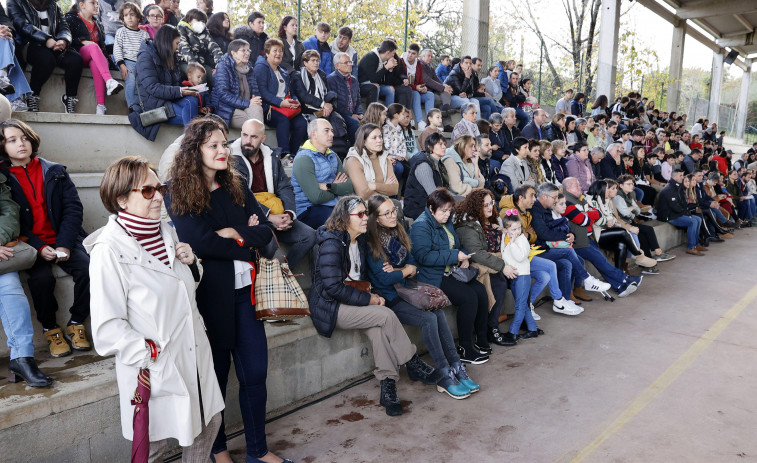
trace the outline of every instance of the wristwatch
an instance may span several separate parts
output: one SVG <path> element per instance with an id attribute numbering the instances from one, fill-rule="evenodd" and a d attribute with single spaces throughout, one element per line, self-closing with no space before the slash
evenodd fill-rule
<path id="1" fill-rule="evenodd" d="M 326 183 L 326 186 L 327 190 L 331 190 L 332 188 L 332 183 Z"/>

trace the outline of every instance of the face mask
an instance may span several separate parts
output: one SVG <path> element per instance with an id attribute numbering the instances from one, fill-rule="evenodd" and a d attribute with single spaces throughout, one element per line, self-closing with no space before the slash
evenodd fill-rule
<path id="1" fill-rule="evenodd" d="M 200 34 L 205 30 L 205 23 L 199 21 L 195 21 L 191 26 L 193 30 L 195 33 Z"/>

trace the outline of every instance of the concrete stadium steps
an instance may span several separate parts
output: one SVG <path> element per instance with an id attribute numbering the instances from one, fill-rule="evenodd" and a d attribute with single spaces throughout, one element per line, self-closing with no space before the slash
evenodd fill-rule
<path id="1" fill-rule="evenodd" d="M 52 359 L 36 338 L 39 349 L 37 356 L 43 370 L 57 379 L 50 390 L 37 390 L 5 382 L 7 363 L 0 363 L 0 451 L 8 461 L 46 462 L 51 461 L 99 462 L 108 460 L 121 461 L 130 450 L 130 443 L 122 438 L 113 359 L 99 357 L 94 352 L 76 353 L 69 357 Z M 298 402 L 321 395 L 338 385 L 369 373 L 373 368 L 370 343 L 361 333 L 338 331 L 329 339 L 318 336 L 309 318 L 281 324 L 266 324 L 269 354 L 267 411 L 272 416 Z M 684 233 L 669 225 L 657 222 L 647 222 L 654 226 L 662 248 L 668 250 L 685 242 Z M 228 388 L 228 429 L 232 431 L 242 427 L 238 404 L 238 384 L 232 371 Z M 408 334 L 421 353 L 425 351 L 420 328 L 406 327 Z M 443 309 L 453 333 L 457 337 L 455 313 L 451 306 Z M 296 271 L 309 273 L 299 279 L 304 288 L 310 285 L 309 263 L 305 262 Z M 504 312 L 514 313 L 512 297 L 508 294 Z M 667 278 L 663 263 L 661 275 L 647 278 Z M 548 312 L 550 305 L 545 303 L 537 311 Z M 7 350 L 0 355 L 7 362 Z M 674 251 L 680 255 L 685 249 L 679 248 Z M 56 439 L 38 439 L 47 435 Z M 596 275 L 593 266 L 588 269 Z M 40 334 L 42 328 L 34 326 Z"/>
<path id="2" fill-rule="evenodd" d="M 65 113 L 61 98 L 65 93 L 64 71 L 56 67 L 49 79 L 42 88 L 40 95 L 40 112 Z M 78 89 L 78 96 L 77 112 L 94 115 L 97 104 L 92 73 L 88 66 L 84 66 Z M 107 114 L 112 115 L 128 115 L 128 109 L 126 105 L 125 89 L 117 94 L 106 97 Z M 111 76 L 123 85 L 120 72 L 110 70 Z M 29 82 L 31 66 L 28 66 L 24 74 Z"/>

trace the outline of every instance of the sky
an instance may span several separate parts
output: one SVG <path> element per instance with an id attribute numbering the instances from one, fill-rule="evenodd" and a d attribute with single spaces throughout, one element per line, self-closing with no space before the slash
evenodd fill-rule
<path id="1" fill-rule="evenodd" d="M 669 64 L 673 30 L 673 26 L 637 2 L 621 2 L 622 11 L 628 10 L 628 14 L 621 18 L 622 26 L 636 30 L 640 45 L 653 48 L 657 51 L 660 61 L 660 67 L 665 69 Z M 712 50 L 687 35 L 684 51 L 684 67 L 710 70 L 712 62 Z M 567 25 L 562 8 L 546 8 L 541 11 L 543 21 L 548 24 L 565 24 L 567 29 Z M 214 11 L 227 11 L 228 0 L 214 0 Z M 182 11 L 187 11 L 195 6 L 197 0 L 181 0 Z M 725 65 L 726 72 L 730 72 L 734 76 L 740 76 L 741 72 L 737 67 Z M 495 0 L 490 2 L 492 8 L 505 0 Z M 462 0 L 447 0 L 451 3 L 458 3 Z M 152 3 L 149 1 L 142 4 Z M 556 2 L 558 0 L 548 0 Z"/>

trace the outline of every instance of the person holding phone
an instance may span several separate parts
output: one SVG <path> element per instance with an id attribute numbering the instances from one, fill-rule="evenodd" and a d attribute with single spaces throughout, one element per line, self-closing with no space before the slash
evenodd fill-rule
<path id="1" fill-rule="evenodd" d="M 489 299 L 484 285 L 475 279 L 465 282 L 457 280 L 452 274 L 456 267 L 469 268 L 471 256 L 462 247 L 458 236 L 449 219 L 455 204 L 455 199 L 445 188 L 439 188 L 429 195 L 424 212 L 415 220 L 410 229 L 410 237 L 413 244 L 412 255 L 417 265 L 417 280 L 437 287 L 443 290 L 453 304 L 458 307 L 457 320 L 459 339 L 458 353 L 463 363 L 480 364 L 487 362 L 492 351 L 487 336 L 487 319 L 489 315 Z M 475 345 L 472 337 L 475 333 Z"/>

